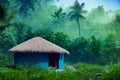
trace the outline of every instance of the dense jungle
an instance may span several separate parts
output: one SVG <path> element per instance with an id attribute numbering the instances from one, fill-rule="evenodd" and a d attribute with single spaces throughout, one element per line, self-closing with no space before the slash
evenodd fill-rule
<path id="1" fill-rule="evenodd" d="M 112 10 L 106 10 L 103 5 L 99 5 L 90 10 L 86 10 L 85 8 L 87 4 L 78 0 L 74 0 L 73 5 L 66 8 L 63 7 L 65 6 L 58 6 L 54 3 L 61 1 L 59 0 L 0 0 L 0 80 L 120 80 L 120 25 L 120 9 Z M 23 42 L 37 36 L 39 36 L 65 49 L 69 51 L 71 55 L 65 55 L 65 70 L 58 72 L 48 68 L 49 69 L 42 69 L 44 68 L 36 69 L 35 67 L 31 66 L 20 66 L 14 67 L 13 53 L 8 52 L 9 49 Z"/>

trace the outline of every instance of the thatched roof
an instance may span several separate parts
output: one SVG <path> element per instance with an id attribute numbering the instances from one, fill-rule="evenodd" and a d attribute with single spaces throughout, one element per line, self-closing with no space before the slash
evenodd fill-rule
<path id="1" fill-rule="evenodd" d="M 24 52 L 25 53 L 26 52 L 30 52 L 31 53 L 36 52 L 43 53 L 41 52 L 48 53 L 63 53 L 68 54 L 70 53 L 66 50 L 48 41 L 40 37 L 36 37 L 34 38 L 33 38 L 18 45 L 14 47 L 9 50 L 11 52 L 21 52 L 19 53 Z"/>

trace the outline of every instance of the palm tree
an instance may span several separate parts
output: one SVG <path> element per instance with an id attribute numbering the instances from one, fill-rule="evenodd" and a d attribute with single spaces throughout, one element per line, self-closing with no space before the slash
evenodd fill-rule
<path id="1" fill-rule="evenodd" d="M 82 19 L 86 18 L 81 14 L 83 13 L 87 13 L 85 12 L 87 11 L 83 10 L 85 3 L 79 4 L 78 0 L 76 0 L 73 6 L 71 7 L 72 11 L 69 12 L 68 17 L 69 15 L 71 20 L 75 20 L 78 26 L 79 32 L 79 39 L 81 34 L 80 31 L 80 19 L 84 18 Z"/>
<path id="2" fill-rule="evenodd" d="M 53 25 L 57 26 L 56 27 L 62 23 L 65 22 L 65 19 L 64 19 L 66 15 L 66 13 L 62 11 L 64 10 L 60 7 L 58 11 L 54 12 L 55 13 L 51 16 L 55 19 L 52 21 Z"/>

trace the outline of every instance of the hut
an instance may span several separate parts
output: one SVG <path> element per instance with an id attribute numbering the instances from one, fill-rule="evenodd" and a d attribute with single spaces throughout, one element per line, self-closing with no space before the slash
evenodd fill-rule
<path id="1" fill-rule="evenodd" d="M 66 50 L 46 40 L 40 37 L 35 37 L 22 43 L 14 47 L 9 50 L 10 52 L 14 53 L 14 63 L 15 67 L 17 65 L 25 65 L 39 67 L 47 68 L 49 67 L 53 67 L 57 69 L 64 69 L 64 56 L 65 54 L 69 54 L 70 53 Z"/>

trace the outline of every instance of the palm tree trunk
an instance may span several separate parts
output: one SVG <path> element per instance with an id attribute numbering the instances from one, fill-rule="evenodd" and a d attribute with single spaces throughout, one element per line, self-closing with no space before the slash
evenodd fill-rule
<path id="1" fill-rule="evenodd" d="M 80 23 L 78 19 L 77 21 L 79 32 L 79 40 L 81 36 L 80 29 Z"/>

